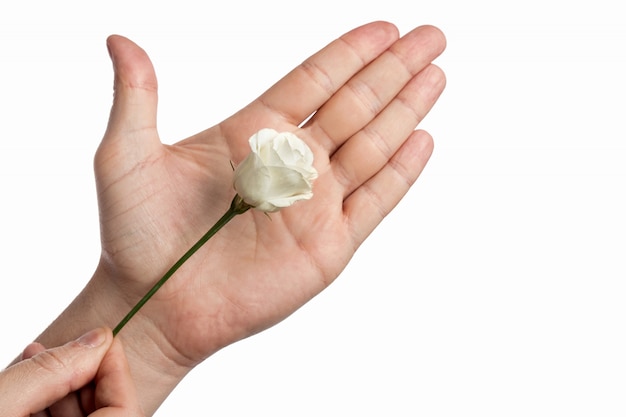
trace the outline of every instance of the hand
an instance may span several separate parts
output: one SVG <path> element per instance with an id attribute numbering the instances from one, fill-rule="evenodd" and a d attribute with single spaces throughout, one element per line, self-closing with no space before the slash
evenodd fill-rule
<path id="1" fill-rule="evenodd" d="M 95 164 L 101 224 L 102 260 L 86 289 L 41 339 L 54 343 L 81 330 L 85 322 L 103 320 L 113 327 L 157 280 L 226 210 L 234 194 L 230 161 L 237 165 L 249 152 L 247 139 L 262 127 L 294 132 L 308 143 L 315 155 L 315 166 L 320 175 L 314 185 L 314 198 L 272 214 L 270 219 L 253 209 L 235 218 L 184 265 L 121 332 L 147 413 L 164 398 L 163 391 L 173 388 L 188 370 L 221 348 L 279 322 L 329 285 L 340 273 L 364 239 L 394 207 L 417 178 L 432 152 L 432 139 L 426 132 L 413 130 L 432 107 L 445 86 L 444 74 L 431 63 L 443 50 L 446 42 L 439 29 L 421 26 L 398 40 L 397 29 L 389 23 L 377 22 L 354 29 L 309 58 L 251 104 L 218 125 L 171 146 L 161 144 L 156 126 L 157 80 L 146 52 L 127 39 L 114 35 L 107 41 L 115 72 L 115 96 L 108 127 L 96 155 Z M 83 319 L 79 325 L 70 319 L 79 314 Z M 154 343 L 150 349 L 145 346 L 145 339 Z"/>
<path id="2" fill-rule="evenodd" d="M 48 350 L 38 343 L 31 344 L 24 351 L 21 362 L 15 364 L 0 373 L 0 415 L 6 417 L 30 415 L 65 416 L 142 416 L 124 353 L 119 340 L 114 341 L 110 329 L 100 328 L 86 334 L 80 338 L 63 346 Z"/>

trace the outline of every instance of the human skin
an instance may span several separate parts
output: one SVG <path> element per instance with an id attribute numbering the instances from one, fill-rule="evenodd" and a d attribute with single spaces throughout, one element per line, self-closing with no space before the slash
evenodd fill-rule
<path id="1" fill-rule="evenodd" d="M 101 230 L 101 257 L 93 276 L 72 303 L 36 340 L 47 347 L 58 346 L 97 326 L 114 326 L 179 257 L 203 235 L 227 209 L 233 196 L 231 160 L 236 166 L 249 153 L 248 138 L 262 127 L 294 132 L 312 148 L 319 177 L 314 184 L 314 197 L 268 216 L 254 209 L 237 216 L 187 261 L 120 333 L 145 414 L 150 416 L 191 369 L 220 349 L 280 322 L 329 285 L 338 276 L 363 241 L 409 190 L 426 164 L 434 147 L 430 134 L 415 128 L 435 103 L 445 86 L 444 73 L 431 62 L 445 50 L 445 38 L 439 29 L 423 25 L 400 37 L 395 25 L 385 22 L 375 22 L 353 29 L 311 56 L 250 104 L 222 122 L 173 145 L 161 144 L 157 128 L 157 79 L 147 53 L 125 37 L 112 36 L 106 41 L 114 67 L 114 100 L 108 125 L 94 161 Z"/>
<path id="2" fill-rule="evenodd" d="M 55 348 L 49 349 L 38 343 L 31 343 L 23 352 L 19 362 L 0 373 L 0 413 L 3 417 L 42 416 L 57 415 L 67 417 L 88 415 L 92 417 L 143 417 L 120 339 L 114 339 L 111 330 L 107 328 L 97 328 L 83 335 L 76 340 Z M 81 398 L 75 393 L 82 389 Z"/>

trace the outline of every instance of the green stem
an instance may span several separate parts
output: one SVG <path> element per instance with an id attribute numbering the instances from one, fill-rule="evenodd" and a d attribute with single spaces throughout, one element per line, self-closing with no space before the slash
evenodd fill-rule
<path id="1" fill-rule="evenodd" d="M 117 335 L 125 325 L 161 287 L 181 266 L 215 234 L 234 217 L 247 211 L 251 206 L 245 203 L 237 194 L 232 201 L 228 210 L 185 254 L 168 270 L 162 278 L 157 281 L 154 285 L 118 324 L 113 330 L 113 336 Z"/>

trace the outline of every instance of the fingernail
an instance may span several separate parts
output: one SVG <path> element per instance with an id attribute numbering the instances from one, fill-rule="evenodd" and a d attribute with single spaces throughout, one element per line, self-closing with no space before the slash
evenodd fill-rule
<path id="1" fill-rule="evenodd" d="M 113 61 L 114 58 L 112 52 L 111 53 L 110 40 L 110 36 L 106 41 L 106 45 L 108 54 L 111 60 Z"/>
<path id="2" fill-rule="evenodd" d="M 86 333 L 78 338 L 77 342 L 82 345 L 91 348 L 99 346 L 106 340 L 106 334 L 103 328 L 97 328 Z"/>

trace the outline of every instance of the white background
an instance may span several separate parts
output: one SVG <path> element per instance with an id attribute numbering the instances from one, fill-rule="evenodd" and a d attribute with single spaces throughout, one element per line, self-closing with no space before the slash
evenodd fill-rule
<path id="1" fill-rule="evenodd" d="M 90 278 L 99 256 L 98 220 L 91 159 L 105 127 L 112 94 L 112 72 L 104 41 L 111 32 L 128 36 L 149 52 L 160 82 L 159 129 L 163 140 L 171 143 L 211 126 L 241 108 L 297 64 L 347 30 L 373 20 L 390 20 L 404 33 L 421 24 L 435 24 L 446 33 L 449 48 L 437 62 L 448 75 L 447 89 L 422 126 L 436 138 L 435 153 L 416 186 L 362 247 L 335 284 L 278 326 L 223 350 L 198 367 L 172 394 L 156 415 L 276 416 L 363 415 L 408 416 L 622 416 L 626 414 L 626 240 L 625 200 L 626 166 L 626 24 L 617 2 L 491 1 L 360 1 L 351 6 L 328 0 L 307 3 L 270 1 L 241 2 L 104 2 L 4 2 L 0 9 L 0 263 L 0 359 L 6 363 L 53 320 Z"/>

